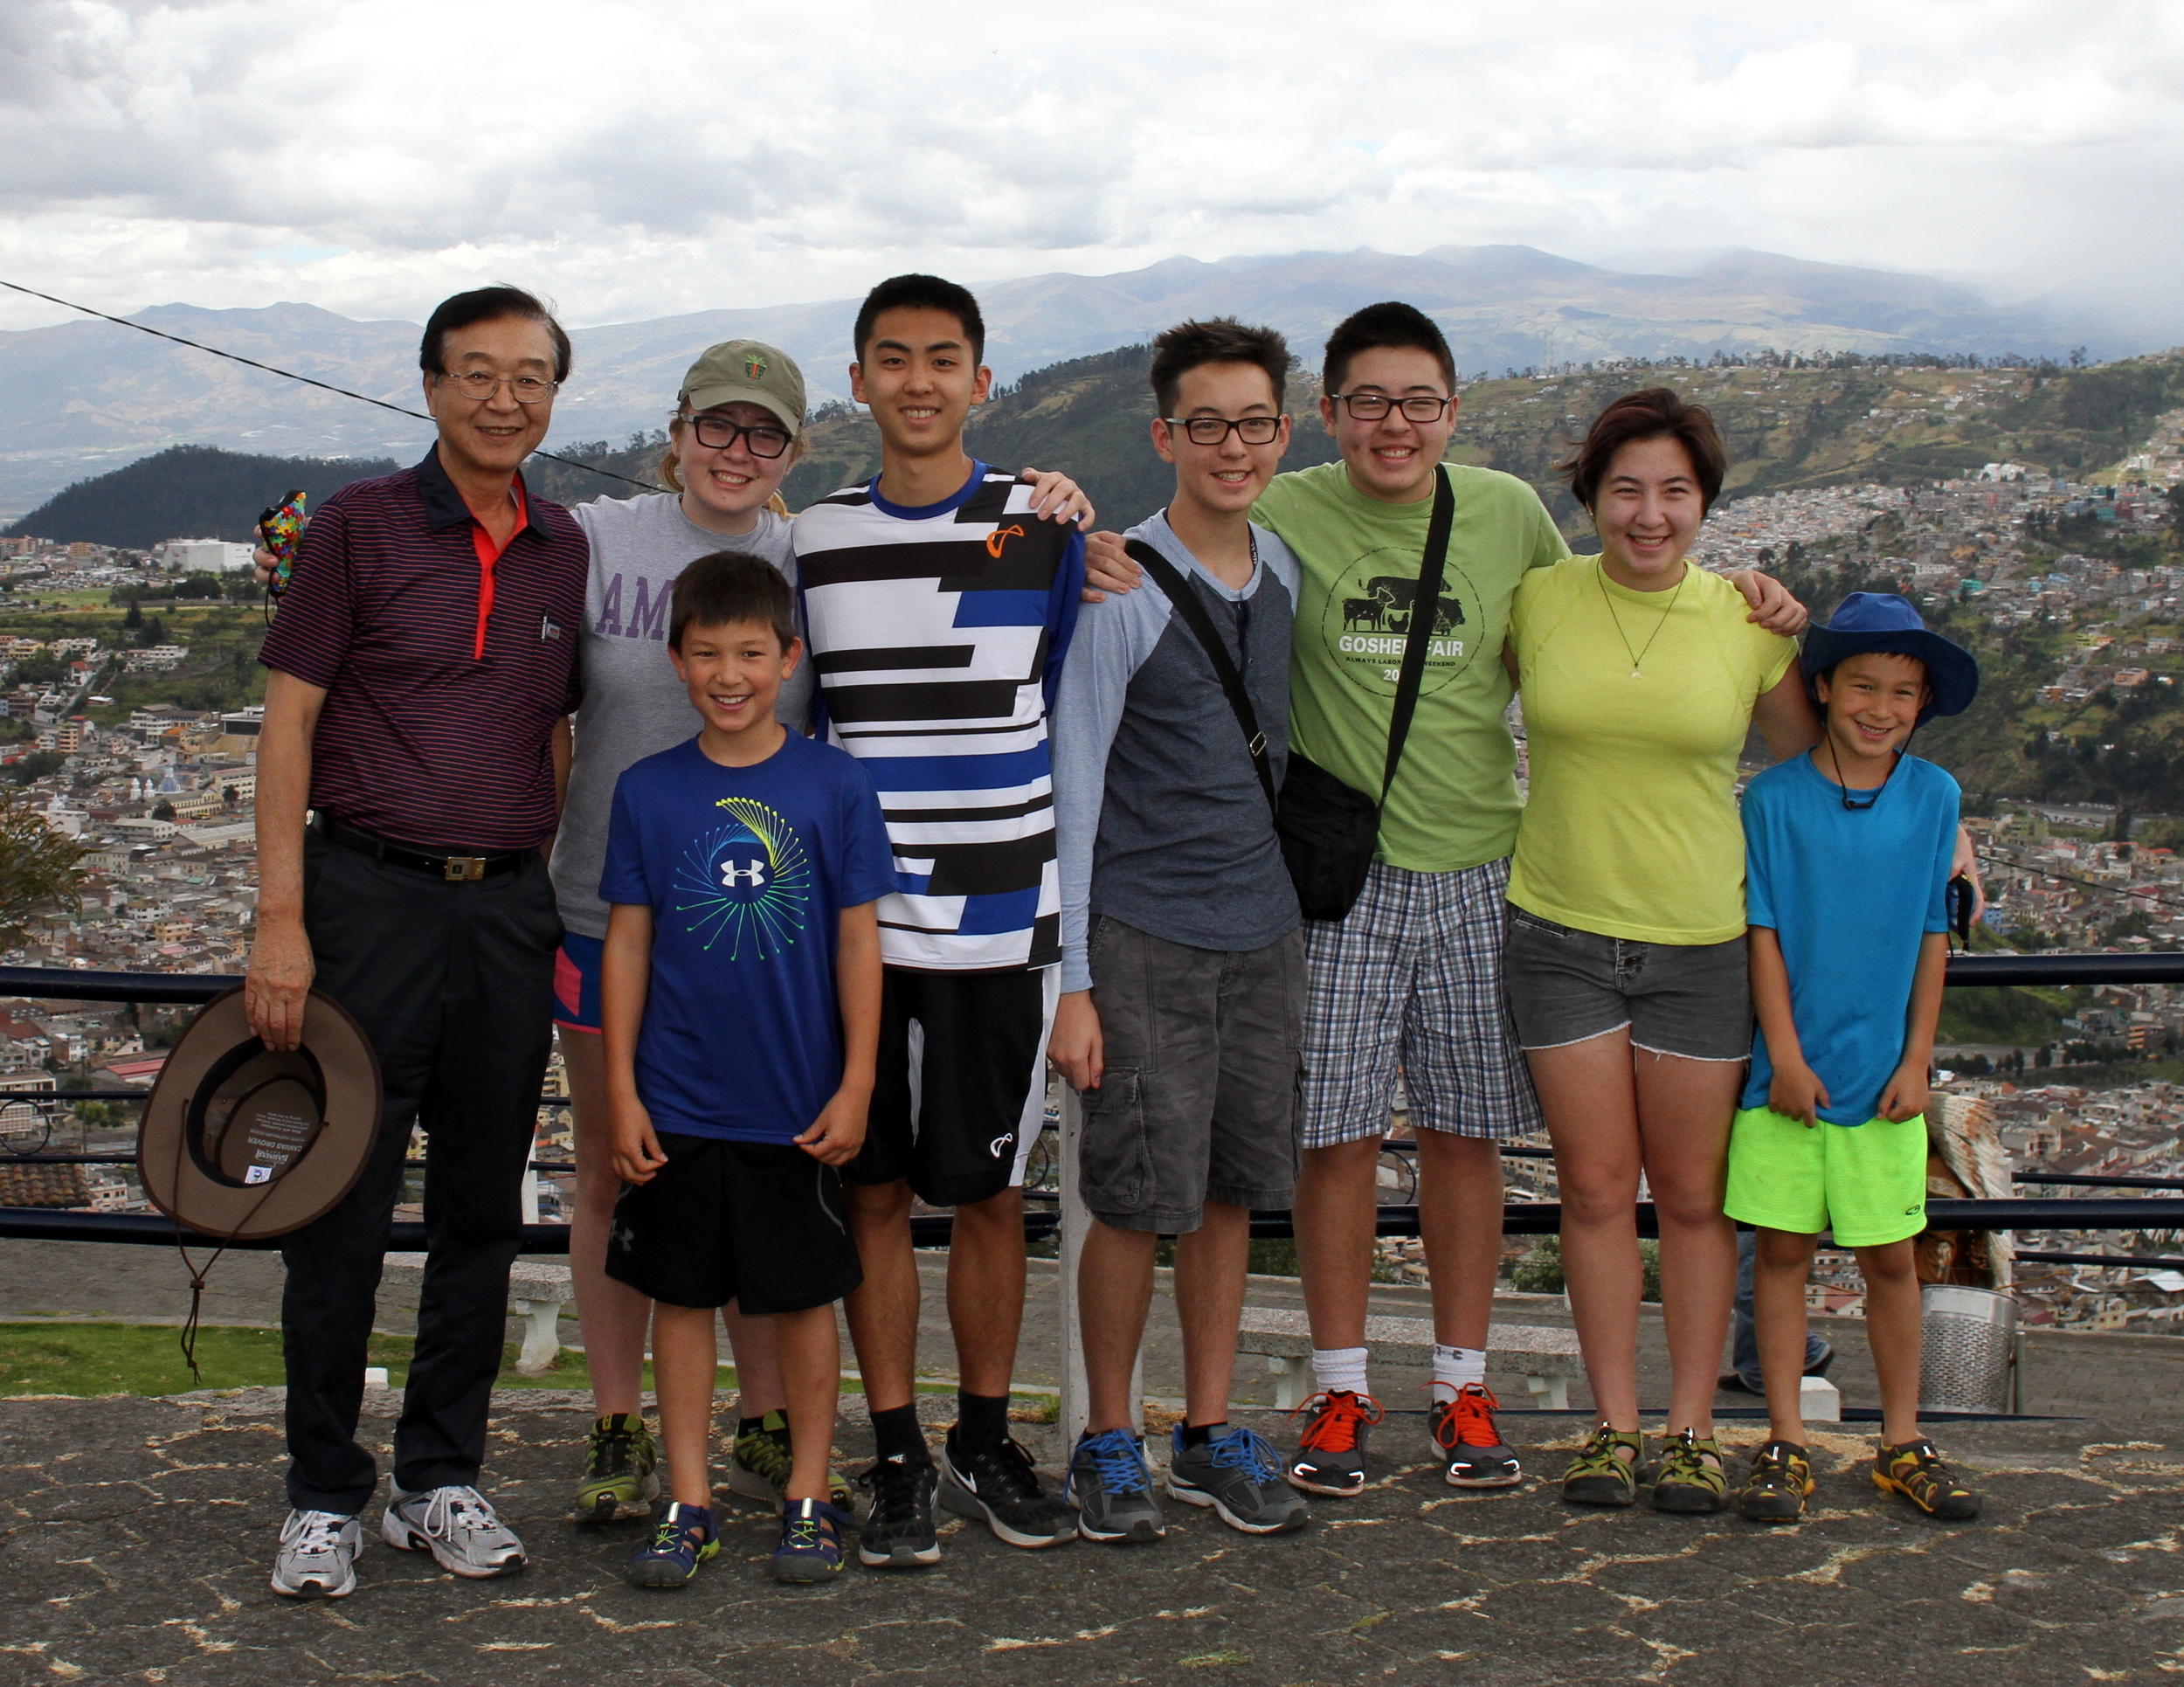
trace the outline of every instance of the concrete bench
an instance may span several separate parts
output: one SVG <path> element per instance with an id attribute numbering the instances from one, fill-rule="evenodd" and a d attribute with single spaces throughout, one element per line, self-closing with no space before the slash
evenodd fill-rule
<path id="1" fill-rule="evenodd" d="M 516 1369 L 525 1375 L 542 1374 L 551 1367 L 560 1350 L 557 1324 L 562 1308 L 574 1297 L 569 1267 L 519 1259 L 511 1268 L 509 1298 L 513 1311 L 525 1327 Z M 427 1256 L 421 1253 L 389 1253 L 384 1260 L 387 1269 L 422 1270 Z"/>
<path id="2" fill-rule="evenodd" d="M 536 1263 L 520 1260 L 510 1269 L 510 1300 L 516 1315 L 524 1322 L 525 1332 L 516 1369 L 524 1375 L 538 1375 L 550 1369 L 560 1350 L 557 1325 L 562 1306 L 573 1298 L 571 1275 L 568 1266 Z"/>
<path id="3" fill-rule="evenodd" d="M 1489 1328 L 1487 1364 L 1489 1369 L 1523 1375 L 1538 1408 L 1566 1410 L 1568 1381 L 1583 1366 L 1575 1331 L 1554 1327 L 1496 1324 Z M 1302 1310 L 1246 1307 L 1240 1327 L 1238 1352 L 1263 1358 L 1275 1378 L 1275 1407 L 1294 1409 L 1311 1394 L 1310 1358 L 1312 1349 L 1308 1317 Z M 1429 1358 L 1435 1339 L 1430 1320 L 1372 1316 L 1366 1320 L 1365 1344 L 1373 1350 Z"/>

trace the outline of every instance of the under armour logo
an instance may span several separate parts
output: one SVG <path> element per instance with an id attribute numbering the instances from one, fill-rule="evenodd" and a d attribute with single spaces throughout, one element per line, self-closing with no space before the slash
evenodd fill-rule
<path id="1" fill-rule="evenodd" d="M 1025 536 L 1025 529 L 1019 525 L 1013 524 L 1006 529 L 999 529 L 987 536 L 984 543 L 991 557 L 998 559 L 1002 556 L 1004 543 L 1009 536 L 1021 537 Z"/>
<path id="2" fill-rule="evenodd" d="M 998 1158 L 1003 1157 L 1005 1151 L 1013 1146 L 1014 1139 L 1013 1133 L 998 1137 L 992 1141 L 989 1146 L 990 1156 Z"/>
<path id="3" fill-rule="evenodd" d="M 765 884 L 764 862 L 756 861 L 744 867 L 739 867 L 731 862 L 723 862 L 721 868 L 722 883 L 725 888 L 734 888 L 741 882 L 747 882 L 754 889 L 761 888 Z"/>

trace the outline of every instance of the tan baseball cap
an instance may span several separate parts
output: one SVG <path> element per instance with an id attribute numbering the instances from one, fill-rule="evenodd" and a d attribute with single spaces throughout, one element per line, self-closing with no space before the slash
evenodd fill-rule
<path id="1" fill-rule="evenodd" d="M 753 340 L 736 340 L 711 346 L 689 367 L 679 392 L 678 403 L 694 412 L 737 402 L 755 403 L 771 411 L 794 436 L 805 425 L 805 388 L 800 370 L 792 359 L 777 348 Z"/>

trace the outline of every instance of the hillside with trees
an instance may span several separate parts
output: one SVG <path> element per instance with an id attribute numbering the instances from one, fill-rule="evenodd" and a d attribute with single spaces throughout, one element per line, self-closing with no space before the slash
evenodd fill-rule
<path id="1" fill-rule="evenodd" d="M 72 485 L 4 531 L 9 536 L 30 536 L 142 550 L 176 537 L 215 538 L 240 543 L 252 541 L 260 512 L 294 488 L 310 494 L 307 508 L 352 481 L 389 473 L 397 465 L 388 460 L 298 458 L 244 454 L 207 446 L 176 446 L 114 471 Z"/>

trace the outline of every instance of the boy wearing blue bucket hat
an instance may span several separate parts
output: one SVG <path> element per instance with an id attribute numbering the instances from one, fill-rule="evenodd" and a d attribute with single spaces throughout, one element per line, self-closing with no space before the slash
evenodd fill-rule
<path id="1" fill-rule="evenodd" d="M 1883 1426 L 1872 1479 L 1936 1518 L 1961 1521 L 1977 1516 L 1980 1501 L 1952 1475 L 1917 1428 L 1921 1305 L 1911 1241 L 1925 1227 L 1928 1076 L 1946 963 L 1946 892 L 1959 830 L 1959 786 L 1943 769 L 1904 751 L 1918 724 L 1966 709 L 1978 690 L 1978 665 L 1966 651 L 1927 629 L 1912 605 L 1895 594 L 1853 593 L 1807 639 L 1801 662 L 1826 723 L 1820 743 L 1753 779 L 1744 796 L 1752 987 L 1759 1029 L 1731 1142 L 1724 1210 L 1759 1230 L 1754 1303 L 1771 1427 L 1739 1501 L 1743 1516 L 1758 1522 L 1795 1521 L 1813 1488 L 1799 1403 L 1806 1334 L 1805 1287 L 1820 1233 L 1856 1252 L 1866 1282 L 1867 1330 L 1883 1397 Z"/>

